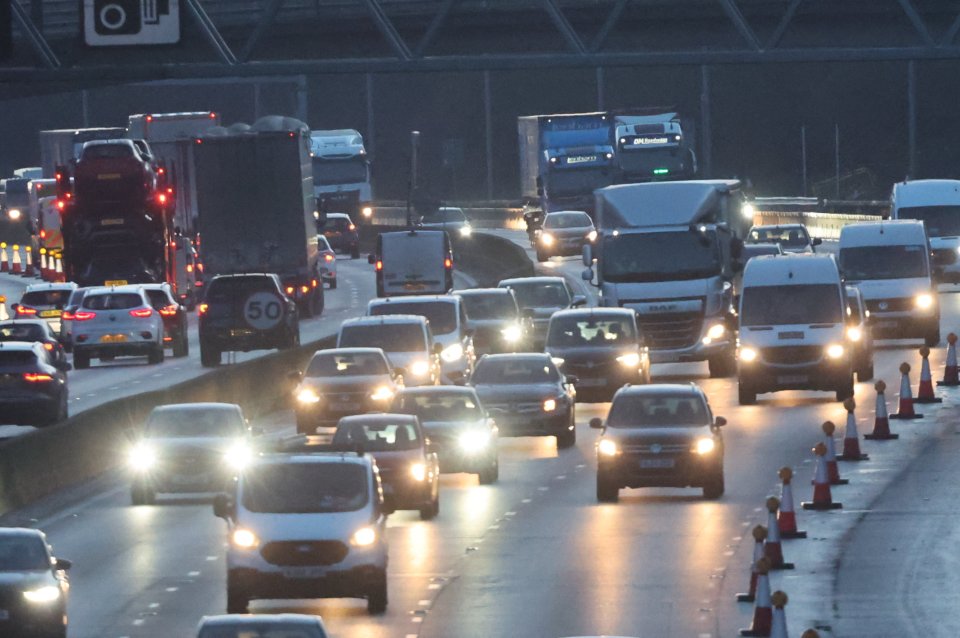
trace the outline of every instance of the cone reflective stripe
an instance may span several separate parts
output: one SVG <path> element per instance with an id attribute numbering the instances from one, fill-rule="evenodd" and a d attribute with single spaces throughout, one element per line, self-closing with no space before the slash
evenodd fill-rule
<path id="1" fill-rule="evenodd" d="M 815 472 L 813 501 L 802 503 L 803 508 L 809 510 L 823 510 L 838 509 L 842 508 L 842 503 L 833 502 L 826 468 L 825 457 L 827 450 L 826 446 L 822 441 L 812 448 L 817 457 Z"/>
<path id="2" fill-rule="evenodd" d="M 944 378 L 937 384 L 944 386 L 960 386 L 960 370 L 958 370 L 957 357 L 956 351 L 957 335 L 951 332 L 947 337 L 948 345 L 947 355 L 944 372 Z"/>
<path id="3" fill-rule="evenodd" d="M 763 557 L 757 561 L 757 570 L 758 574 L 756 598 L 752 623 L 750 628 L 740 630 L 740 636 L 759 636 L 766 637 L 770 636 L 772 625 L 772 604 L 768 573 L 770 568 L 768 558 Z"/>
<path id="4" fill-rule="evenodd" d="M 19 245 L 13 245 L 12 250 L 13 253 L 10 272 L 13 274 L 22 274 L 22 263 L 20 253 L 20 249 Z"/>
<path id="5" fill-rule="evenodd" d="M 847 411 L 847 414 L 843 444 L 843 453 L 836 459 L 844 461 L 862 461 L 869 460 L 869 456 L 861 452 L 859 444 L 859 436 L 856 421 L 855 410 L 856 404 L 854 399 L 851 397 L 844 401 L 844 406 Z"/>
<path id="6" fill-rule="evenodd" d="M 40 253 L 40 275 L 43 280 L 49 281 L 50 277 L 50 271 L 48 261 L 47 252 L 45 248 L 41 248 Z"/>
<path id="7" fill-rule="evenodd" d="M 865 435 L 864 439 L 873 440 L 890 440 L 899 438 L 899 434 L 891 434 L 889 426 L 889 421 L 888 417 L 884 392 L 886 388 L 886 383 L 882 380 L 878 380 L 875 384 L 875 388 L 877 392 L 876 407 L 876 412 L 874 428 L 872 433 Z"/>
<path id="8" fill-rule="evenodd" d="M 0 242 L 0 272 L 9 272 L 9 257 L 7 251 L 7 244 L 4 242 Z"/>
<path id="9" fill-rule="evenodd" d="M 770 570 L 777 570 L 794 569 L 794 564 L 785 562 L 784 560 L 777 516 L 780 505 L 780 500 L 775 497 L 769 497 L 766 502 L 766 506 L 768 510 L 768 534 L 764 546 L 764 555 L 770 562 Z"/>
<path id="10" fill-rule="evenodd" d="M 909 363 L 905 362 L 900 365 L 901 381 L 898 410 L 898 412 L 888 417 L 891 419 L 913 419 L 920 418 L 924 415 L 915 412 L 911 387 L 909 377 L 909 373 L 911 369 Z"/>
<path id="11" fill-rule="evenodd" d="M 777 526 L 782 539 L 806 538 L 808 534 L 804 531 L 798 531 L 791 482 L 793 474 L 792 470 L 788 467 L 784 467 L 779 470 L 779 476 L 782 482 L 780 503 L 780 507 L 777 516 Z"/>
<path id="12" fill-rule="evenodd" d="M 34 268 L 32 252 L 32 246 L 26 246 L 25 248 L 26 254 L 24 268 L 24 275 L 30 277 L 34 276 Z"/>
<path id="13" fill-rule="evenodd" d="M 921 370 L 917 396 L 914 400 L 915 403 L 939 403 L 943 400 L 935 396 L 933 388 L 932 378 L 929 361 L 930 349 L 926 346 L 922 346 L 919 351 L 921 358 Z"/>
<path id="14" fill-rule="evenodd" d="M 65 279 L 62 268 L 62 259 L 58 254 L 55 258 L 55 266 L 54 281 L 59 282 L 64 282 Z"/>
<path id="15" fill-rule="evenodd" d="M 773 607 L 771 632 L 769 638 L 788 638 L 785 611 L 785 607 L 788 601 L 787 595 L 782 591 L 778 590 L 772 594 L 771 599 Z"/>
<path id="16" fill-rule="evenodd" d="M 764 551 L 763 546 L 768 533 L 767 528 L 761 525 L 757 525 L 752 531 L 752 535 L 755 541 L 751 566 L 751 572 L 748 593 L 740 593 L 736 595 L 737 602 L 754 602 L 756 597 L 757 584 L 758 578 L 758 562 L 763 556 Z"/>
<path id="17" fill-rule="evenodd" d="M 834 435 L 836 427 L 830 420 L 823 423 L 822 428 L 825 436 L 824 441 L 827 451 L 824 458 L 827 470 L 828 479 L 831 485 L 843 485 L 848 483 L 849 481 L 840 477 L 838 464 L 835 452 L 835 446 Z"/>

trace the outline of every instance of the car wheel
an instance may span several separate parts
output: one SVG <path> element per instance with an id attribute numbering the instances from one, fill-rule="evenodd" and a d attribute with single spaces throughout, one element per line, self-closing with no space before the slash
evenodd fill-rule
<path id="1" fill-rule="evenodd" d="M 857 370 L 857 380 L 860 382 L 864 382 L 873 379 L 874 375 L 874 365 L 872 359 L 870 362 L 864 365 Z"/>
<path id="2" fill-rule="evenodd" d="M 574 446 L 576 442 L 576 430 L 575 429 L 568 429 L 556 436 L 557 445 L 558 449 L 567 449 Z"/>
<path id="3" fill-rule="evenodd" d="M 90 359 L 89 354 L 80 350 L 76 350 L 73 355 L 73 362 L 74 368 L 78 370 L 87 369 L 90 367 Z"/>
<path id="4" fill-rule="evenodd" d="M 499 471 L 499 465 L 497 460 L 495 459 L 492 463 L 478 473 L 479 485 L 487 485 L 495 483 L 498 479 Z"/>
<path id="5" fill-rule="evenodd" d="M 386 574 L 383 573 L 369 591 L 367 596 L 368 604 L 368 614 L 384 614 L 388 605 L 388 591 Z"/>
<path id="6" fill-rule="evenodd" d="M 929 333 L 925 336 L 924 341 L 926 346 L 931 348 L 937 346 L 940 342 L 941 338 L 940 334 L 939 325 L 935 330 Z"/>
<path id="7" fill-rule="evenodd" d="M 536 253 L 536 258 L 538 262 L 546 262 L 549 258 L 549 256 L 542 253 L 541 251 L 537 250 Z"/>
<path id="8" fill-rule="evenodd" d="M 433 520 L 439 513 L 440 507 L 439 498 L 439 494 L 431 503 L 419 510 L 421 520 Z"/>
<path id="9" fill-rule="evenodd" d="M 174 344 L 172 356 L 175 358 L 181 358 L 189 355 L 189 342 L 186 334 L 184 332 Z"/>
<path id="10" fill-rule="evenodd" d="M 738 399 L 739 405 L 752 405 L 756 404 L 757 393 L 747 386 L 745 385 L 743 381 L 740 381 L 738 387 Z"/>
<path id="11" fill-rule="evenodd" d="M 619 494 L 619 487 L 607 479 L 601 473 L 597 473 L 596 494 L 598 502 L 605 503 L 617 503 Z"/>
<path id="12" fill-rule="evenodd" d="M 708 363 L 709 373 L 711 378 L 723 378 L 733 376 L 736 371 L 736 361 L 734 351 L 729 351 L 708 359 Z"/>
<path id="13" fill-rule="evenodd" d="M 848 380 L 835 391 L 836 401 L 843 401 L 854 396 L 854 382 L 853 373 L 851 373 Z"/>
<path id="14" fill-rule="evenodd" d="M 62 396 L 56 417 L 54 423 L 65 421 L 68 419 L 68 410 L 69 412 L 68 403 L 69 399 L 66 384 L 62 391 Z"/>
<path id="15" fill-rule="evenodd" d="M 725 489 L 724 477 L 722 473 L 720 475 L 709 480 L 703 487 L 703 497 L 706 499 L 714 500 L 723 496 Z"/>
<path id="16" fill-rule="evenodd" d="M 131 504 L 135 506 L 146 505 L 151 505 L 155 504 L 155 492 L 142 480 L 135 480 L 131 486 Z"/>
<path id="17" fill-rule="evenodd" d="M 207 346 L 202 340 L 200 344 L 201 364 L 204 367 L 215 367 L 220 365 L 221 361 L 221 352 L 213 347 L 208 345 Z"/>
<path id="18" fill-rule="evenodd" d="M 355 259 L 359 258 L 360 254 L 360 252 L 359 245 L 355 245 L 351 248 L 350 253 L 350 255 L 351 259 Z"/>
<path id="19" fill-rule="evenodd" d="M 148 355 L 148 364 L 154 365 L 159 364 L 163 362 L 165 358 L 165 351 L 162 345 L 152 351 Z"/>
<path id="20" fill-rule="evenodd" d="M 227 593 L 227 614 L 243 614 L 247 613 L 249 604 L 249 599 L 244 592 L 235 587 L 231 587 L 228 582 Z"/>

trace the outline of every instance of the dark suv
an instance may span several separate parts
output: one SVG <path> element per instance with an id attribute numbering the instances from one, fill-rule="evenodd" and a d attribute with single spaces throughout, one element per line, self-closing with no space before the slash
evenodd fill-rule
<path id="1" fill-rule="evenodd" d="M 359 258 L 359 235 L 355 225 L 346 213 L 328 213 L 326 221 L 323 227 L 322 233 L 334 251 L 349 253 L 352 259 Z"/>
<path id="2" fill-rule="evenodd" d="M 201 363 L 205 368 L 220 365 L 222 351 L 249 351 L 259 349 L 286 349 L 295 347 L 300 343 L 298 310 L 295 302 L 285 295 L 279 279 L 275 274 L 263 273 L 257 274 L 216 275 L 207 285 L 204 301 L 198 306 L 199 316 L 199 335 L 201 354 Z"/>

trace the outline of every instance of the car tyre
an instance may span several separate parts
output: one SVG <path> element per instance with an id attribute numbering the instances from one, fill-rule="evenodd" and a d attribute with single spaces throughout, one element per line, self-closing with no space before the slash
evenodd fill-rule
<path id="1" fill-rule="evenodd" d="M 619 492 L 619 487 L 611 481 L 607 479 L 600 473 L 597 473 L 596 494 L 598 502 L 605 503 L 614 503 L 618 502 Z"/>
<path id="2" fill-rule="evenodd" d="M 202 340 L 200 344 L 201 364 L 204 367 L 215 367 L 220 365 L 221 361 L 221 352 L 213 347 L 205 344 Z"/>
<path id="3" fill-rule="evenodd" d="M 757 393 L 742 381 L 740 381 L 738 387 L 738 401 L 739 405 L 755 405 L 757 400 Z"/>
<path id="4" fill-rule="evenodd" d="M 434 519 L 439 514 L 440 508 L 439 496 L 438 494 L 431 503 L 419 510 L 421 520 L 425 521 Z"/>
<path id="5" fill-rule="evenodd" d="M 576 431 L 575 428 L 566 430 L 556 436 L 557 445 L 558 449 L 567 449 L 573 447 L 576 442 Z"/>
<path id="6" fill-rule="evenodd" d="M 848 381 L 847 381 L 835 391 L 836 401 L 843 401 L 854 396 L 854 381 L 853 374 L 851 373 Z"/>
<path id="7" fill-rule="evenodd" d="M 378 578 L 376 582 L 371 588 L 367 596 L 367 602 L 368 614 L 377 615 L 385 613 L 388 605 L 388 591 L 386 574 L 382 573 Z"/>
<path id="8" fill-rule="evenodd" d="M 725 489 L 724 477 L 722 473 L 718 476 L 712 478 L 702 487 L 704 499 L 715 500 L 723 496 Z"/>
<path id="9" fill-rule="evenodd" d="M 159 364 L 163 362 L 165 358 L 165 350 L 162 344 L 148 354 L 148 364 L 154 365 Z"/>
<path id="10" fill-rule="evenodd" d="M 142 480 L 135 480 L 131 486 L 131 504 L 135 506 L 147 505 L 151 505 L 155 504 L 156 498 L 155 492 Z"/>
<path id="11" fill-rule="evenodd" d="M 231 587 L 228 582 L 227 593 L 227 614 L 243 614 L 247 613 L 249 605 L 249 597 L 237 587 Z"/>
<path id="12" fill-rule="evenodd" d="M 872 360 L 869 363 L 865 364 L 857 370 L 857 380 L 860 382 L 864 382 L 873 379 L 874 375 L 874 364 Z"/>
<path id="13" fill-rule="evenodd" d="M 489 485 L 497 482 L 499 475 L 499 467 L 498 460 L 494 459 L 489 465 L 478 473 L 478 480 L 480 485 Z"/>
<path id="14" fill-rule="evenodd" d="M 736 359 L 733 350 L 710 358 L 708 360 L 709 374 L 711 378 L 724 378 L 732 376 L 736 373 Z"/>
<path id="15" fill-rule="evenodd" d="M 73 354 L 73 362 L 74 368 L 78 370 L 87 369 L 90 367 L 90 357 L 88 353 L 78 349 Z"/>
<path id="16" fill-rule="evenodd" d="M 174 344 L 172 355 L 175 358 L 181 358 L 189 355 L 189 343 L 187 335 L 184 332 Z"/>
<path id="17" fill-rule="evenodd" d="M 350 255 L 351 259 L 358 259 L 360 255 L 360 249 L 358 244 L 353 246 L 352 246 L 350 250 Z"/>
<path id="18" fill-rule="evenodd" d="M 926 335 L 924 339 L 925 345 L 930 348 L 937 346 L 940 342 L 941 338 L 939 326 L 936 329 Z"/>

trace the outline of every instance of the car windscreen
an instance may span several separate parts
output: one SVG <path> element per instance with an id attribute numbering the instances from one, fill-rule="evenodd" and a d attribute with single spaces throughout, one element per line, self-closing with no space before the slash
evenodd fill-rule
<path id="1" fill-rule="evenodd" d="M 954 205 L 938 206 L 906 207 L 897 209 L 897 218 L 902 219 L 915 219 L 923 221 L 928 235 L 934 237 L 955 236 L 960 235 L 960 206 Z"/>
<path id="2" fill-rule="evenodd" d="M 604 236 L 602 250 L 601 269 L 603 280 L 616 283 L 670 281 L 698 279 L 719 275 L 721 271 L 721 257 L 716 233 L 712 231 L 701 232 L 685 230 L 676 232 L 631 233 Z"/>
<path id="3" fill-rule="evenodd" d="M 607 427 L 657 427 L 700 426 L 709 425 L 709 416 L 703 400 L 699 397 L 688 394 L 679 395 L 665 395 L 621 394 L 612 404 L 607 421 Z"/>
<path id="4" fill-rule="evenodd" d="M 592 222 L 589 216 L 583 213 L 557 213 L 553 214 L 548 214 L 545 218 L 543 224 L 543 228 L 548 229 L 558 229 L 577 228 L 582 227 L 586 228 L 592 226 Z"/>
<path id="5" fill-rule="evenodd" d="M 351 223 L 347 218 L 332 217 L 327 219 L 323 227 L 323 231 L 334 231 L 345 232 L 350 230 Z"/>
<path id="6" fill-rule="evenodd" d="M 386 352 L 425 352 L 427 348 L 425 333 L 421 325 L 416 323 L 400 323 L 396 324 L 375 324 L 342 326 L 338 343 L 338 347 L 374 347 L 381 348 Z"/>
<path id="7" fill-rule="evenodd" d="M 401 451 L 418 449 L 421 444 L 416 427 L 408 421 L 400 422 L 395 422 L 379 419 L 366 422 L 355 422 L 339 425 L 333 439 L 334 445 L 345 445 L 362 447 L 363 451 L 372 452 Z"/>
<path id="8" fill-rule="evenodd" d="M 841 272 L 847 281 L 916 278 L 928 276 L 926 247 L 921 245 L 883 245 L 879 246 L 870 246 L 841 248 L 839 258 Z"/>
<path id="9" fill-rule="evenodd" d="M 637 338 L 634 321 L 624 317 L 599 317 L 593 318 L 555 317 L 550 322 L 546 341 L 547 347 L 599 347 L 636 346 Z"/>
<path id="10" fill-rule="evenodd" d="M 145 436 L 165 438 L 196 437 L 202 438 L 211 437 L 235 437 L 244 434 L 245 425 L 240 415 L 232 410 L 206 410 L 193 408 L 181 410 L 163 410 L 152 412 L 145 427 Z"/>
<path id="11" fill-rule="evenodd" d="M 752 243 L 777 243 L 784 247 L 797 248 L 804 247 L 810 244 L 809 236 L 805 228 L 797 226 L 798 227 L 758 227 L 751 230 L 749 234 L 748 241 Z"/>
<path id="12" fill-rule="evenodd" d="M 455 304 L 445 301 L 403 302 L 392 302 L 372 305 L 368 313 L 373 316 L 395 315 L 399 314 L 424 316 L 430 323 L 431 328 L 434 334 L 446 334 L 457 329 L 457 314 Z"/>
<path id="13" fill-rule="evenodd" d="M 257 622 L 244 621 L 234 626 L 215 625 L 202 627 L 197 638 L 325 638 L 324 634 L 320 628 L 307 626 L 301 623 L 291 624 L 272 622 L 257 623 Z"/>
<path id="14" fill-rule="evenodd" d="M 219 279 L 214 279 L 209 285 L 206 296 L 206 301 L 220 303 L 246 299 L 251 294 L 257 292 L 277 292 L 276 287 L 271 279 L 266 277 L 227 277 Z"/>
<path id="15" fill-rule="evenodd" d="M 417 416 L 421 422 L 440 421 L 474 421 L 483 417 L 483 412 L 478 402 L 471 392 L 459 392 L 446 394 L 428 393 L 421 394 L 404 392 L 396 398 L 391 409 L 406 414 L 412 414 Z"/>
<path id="16" fill-rule="evenodd" d="M 48 290 L 44 291 L 31 291 L 24 294 L 21 299 L 21 304 L 33 307 L 55 307 L 61 309 L 66 305 L 69 300 L 71 294 L 71 290 Z"/>
<path id="17" fill-rule="evenodd" d="M 377 353 L 317 353 L 311 360 L 305 373 L 305 377 L 328 377 L 386 375 L 390 372 L 383 356 Z"/>
<path id="18" fill-rule="evenodd" d="M 0 349 L 0 368 L 11 368 L 34 365 L 37 363 L 37 356 L 32 350 L 8 350 Z"/>
<path id="19" fill-rule="evenodd" d="M 8 324 L 6 325 L 0 325 L 0 341 L 17 341 L 32 342 L 44 340 L 47 336 L 42 326 L 34 324 Z"/>
<path id="20" fill-rule="evenodd" d="M 525 282 L 521 283 L 510 283 L 508 287 L 514 291 L 518 305 L 522 308 L 534 308 L 567 307 L 571 301 L 569 293 L 565 285 L 558 282 Z"/>
<path id="21" fill-rule="evenodd" d="M 750 326 L 805 324 L 829 324 L 842 322 L 844 314 L 840 296 L 836 284 L 804 284 L 783 286 L 745 286 L 742 292 L 741 325 Z"/>
<path id="22" fill-rule="evenodd" d="M 305 463 L 291 462 L 264 465 L 246 474 L 242 480 L 242 503 L 247 510 L 257 513 L 293 514 L 328 513 L 356 511 L 364 507 L 368 501 L 368 489 L 367 468 L 363 465 L 341 462 L 319 463 Z"/>
<path id="23" fill-rule="evenodd" d="M 106 294 L 97 294 L 84 296 L 81 306 L 86 309 L 93 310 L 120 310 L 136 308 L 144 304 L 140 295 L 129 293 L 108 293 Z"/>
<path id="24" fill-rule="evenodd" d="M 559 374 L 553 364 L 541 358 L 512 358 L 493 359 L 488 358 L 481 360 L 477 365 L 471 381 L 475 384 L 504 385 L 515 385 L 549 383 L 559 381 Z"/>
<path id="25" fill-rule="evenodd" d="M 470 294 L 461 296 L 468 318 L 477 320 L 500 319 L 516 319 L 518 315 L 518 309 L 516 304 L 509 294 Z"/>
<path id="26" fill-rule="evenodd" d="M 0 537 L 0 572 L 49 570 L 51 566 L 49 555 L 43 542 L 40 538 L 24 536 Z"/>

